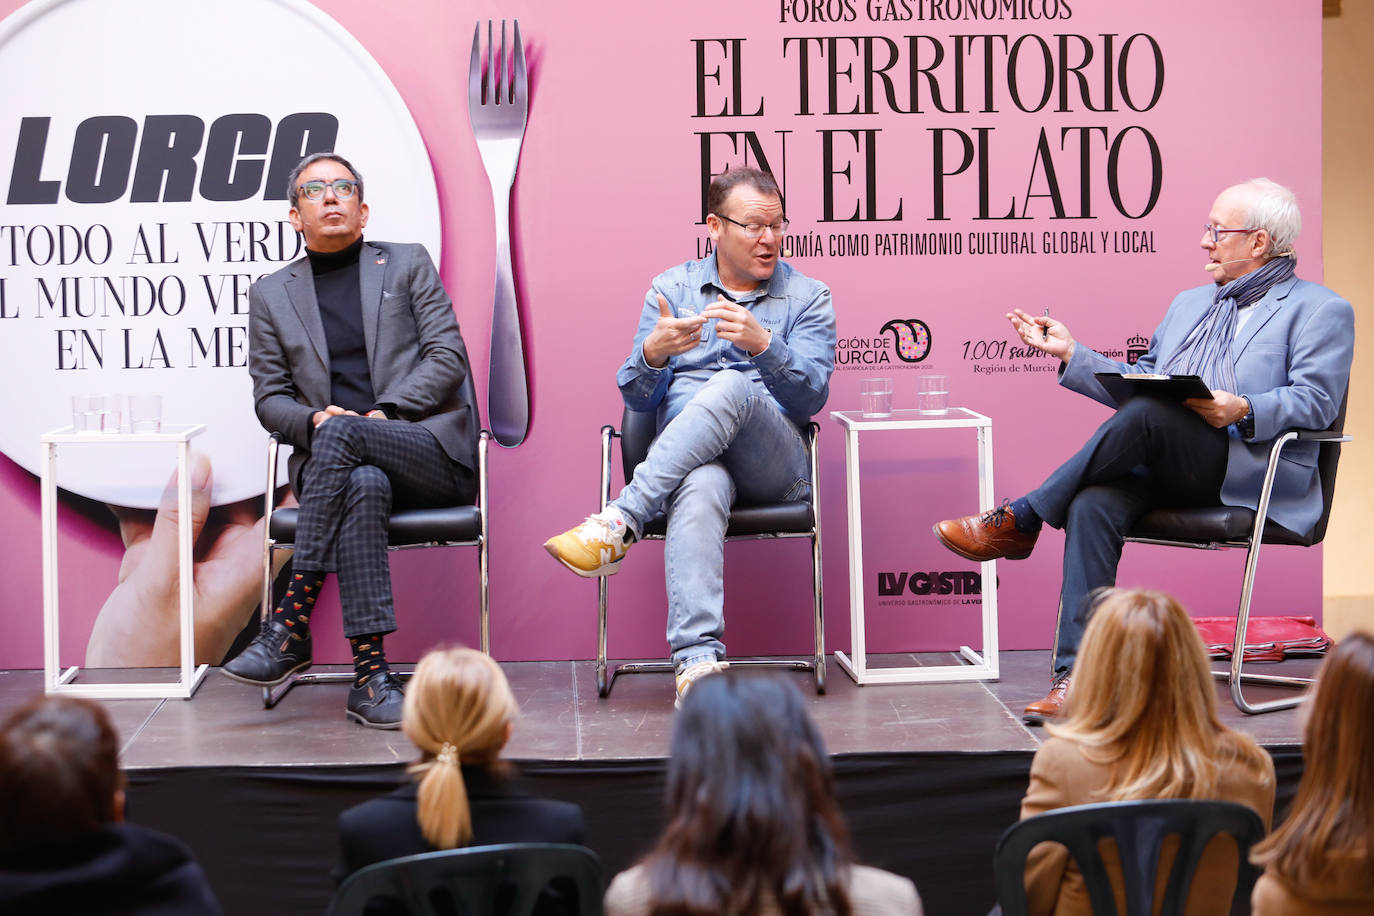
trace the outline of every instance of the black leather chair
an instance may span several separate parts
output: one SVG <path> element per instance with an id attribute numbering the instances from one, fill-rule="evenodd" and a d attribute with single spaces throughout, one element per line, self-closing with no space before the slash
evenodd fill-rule
<path id="1" fill-rule="evenodd" d="M 481 652 L 489 654 L 489 615 L 487 458 L 489 433 L 482 429 L 478 440 L 477 501 L 474 505 L 399 510 L 391 513 L 389 530 L 389 550 L 396 550 L 434 547 L 473 546 L 478 547 L 479 619 Z M 279 447 L 282 442 L 280 434 L 272 433 L 268 443 L 266 505 L 266 527 L 263 558 L 262 618 L 265 622 L 273 607 L 273 551 L 294 548 L 298 511 L 295 507 L 275 507 Z M 307 672 L 292 675 L 276 686 L 262 688 L 264 707 L 271 708 L 297 684 L 352 682 L 353 672 Z M 476 403 L 470 378 L 464 382 L 463 393 L 476 415 Z"/>
<path id="2" fill-rule="evenodd" d="M 541 911 L 556 910 L 574 916 L 598 916 L 602 913 L 603 867 L 594 852 L 581 846 L 558 844 L 507 844 L 446 850 L 403 857 L 366 866 L 347 878 L 334 895 L 329 916 L 360 916 L 376 912 L 431 916 L 457 916 L 461 914 L 482 914 L 486 916 L 529 916 L 539 904 Z"/>
<path id="3" fill-rule="evenodd" d="M 1109 874 L 1102 859 L 1099 843 L 1104 839 L 1112 839 L 1119 854 L 1127 916 L 1150 916 L 1156 912 L 1155 894 L 1161 848 L 1167 836 L 1179 836 L 1179 846 L 1170 870 L 1158 916 L 1182 916 L 1197 865 L 1208 842 L 1219 834 L 1230 834 L 1238 847 L 1238 867 L 1231 911 L 1247 904 L 1260 871 L 1248 862 L 1248 850 L 1265 835 L 1261 817 L 1248 806 L 1224 801 L 1175 799 L 1101 803 L 1068 807 L 1047 812 L 1013 824 L 1000 838 L 994 856 L 995 883 L 1002 916 L 1029 916 L 1024 882 L 1027 856 L 1038 843 L 1053 842 L 1064 845 L 1082 873 L 1094 916 L 1118 914 Z"/>
<path id="4" fill-rule="evenodd" d="M 1312 546 L 1323 540 L 1332 507 L 1341 443 L 1352 440 L 1342 432 L 1349 395 L 1346 389 L 1335 421 L 1325 430 L 1288 430 L 1278 437 L 1271 448 L 1267 471 L 1255 510 L 1229 506 L 1156 509 L 1141 518 L 1125 539 L 1129 542 L 1212 550 L 1242 548 L 1248 551 L 1239 602 L 1235 641 L 1229 670 L 1213 672 L 1218 679 L 1228 681 L 1232 700 L 1243 713 L 1254 714 L 1292 707 L 1302 701 L 1301 695 L 1252 704 L 1244 698 L 1242 683 L 1301 688 L 1313 683 L 1310 678 L 1242 673 L 1245 637 L 1261 544 Z M 1318 473 L 1323 499 L 1323 512 L 1312 530 L 1300 535 L 1269 520 L 1267 515 L 1274 478 L 1283 447 L 1293 441 L 1319 441 Z"/>
<path id="5" fill-rule="evenodd" d="M 819 427 L 811 422 L 805 438 L 810 468 L 811 494 L 809 499 L 758 505 L 738 504 L 732 507 L 725 540 L 753 539 L 810 538 L 812 555 L 814 656 L 811 660 L 730 659 L 731 666 L 765 666 L 812 671 L 817 694 L 825 691 L 824 629 L 817 447 Z M 609 504 L 612 472 L 611 441 L 619 437 L 624 478 L 627 484 L 633 479 L 634 470 L 645 458 L 656 433 L 657 413 L 625 409 L 619 432 L 609 425 L 602 428 L 602 465 L 600 503 L 602 510 Z M 606 697 L 619 673 L 672 673 L 675 667 L 668 662 L 640 662 L 623 664 L 608 671 L 607 650 L 608 576 L 598 578 L 598 650 L 596 676 L 599 696 Z M 643 540 L 663 540 L 666 530 L 666 518 L 661 517 L 648 524 Z"/>

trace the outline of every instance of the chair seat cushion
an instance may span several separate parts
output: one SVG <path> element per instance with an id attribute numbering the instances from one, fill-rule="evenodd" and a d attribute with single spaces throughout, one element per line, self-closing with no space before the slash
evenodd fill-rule
<path id="1" fill-rule="evenodd" d="M 1128 534 L 1129 538 L 1151 538 L 1206 543 L 1244 540 L 1249 538 L 1256 516 L 1254 510 L 1242 507 L 1222 506 L 1164 508 L 1153 510 L 1142 517 Z M 1263 543 L 1309 546 L 1314 542 L 1311 534 L 1299 535 L 1269 520 L 1265 526 Z"/>
<path id="2" fill-rule="evenodd" d="M 481 533 L 481 513 L 479 507 L 468 505 L 448 507 L 398 510 L 391 515 L 388 544 L 392 546 L 403 546 L 439 542 L 466 542 L 478 540 Z M 271 520 L 270 536 L 278 544 L 295 543 L 298 509 L 291 507 L 274 510 Z"/>
<path id="3" fill-rule="evenodd" d="M 739 505 L 732 507 L 726 534 L 726 538 L 776 534 L 809 534 L 815 526 L 810 502 L 795 501 L 762 505 Z M 666 518 L 660 517 L 647 524 L 644 533 L 645 538 L 663 537 L 666 531 Z"/>

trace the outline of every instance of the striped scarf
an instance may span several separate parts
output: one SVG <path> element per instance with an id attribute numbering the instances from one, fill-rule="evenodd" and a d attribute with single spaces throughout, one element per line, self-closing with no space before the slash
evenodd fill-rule
<path id="1" fill-rule="evenodd" d="M 1211 390 L 1235 393 L 1237 387 L 1232 346 L 1236 333 L 1238 308 L 1249 306 L 1260 300 L 1275 285 L 1293 276 L 1296 266 L 1296 255 L 1290 253 L 1272 258 L 1260 268 L 1219 287 L 1209 310 L 1189 334 L 1183 344 L 1167 361 L 1160 371 L 1165 374 L 1200 375 Z"/>

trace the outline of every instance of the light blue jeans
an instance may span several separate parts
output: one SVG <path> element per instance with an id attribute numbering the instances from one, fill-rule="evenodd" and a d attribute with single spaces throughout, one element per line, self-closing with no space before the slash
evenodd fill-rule
<path id="1" fill-rule="evenodd" d="M 723 606 L 724 537 L 732 504 L 804 499 L 810 494 L 809 469 L 803 436 L 763 386 L 741 372 L 727 368 L 706 382 L 653 442 L 645 460 L 636 468 L 632 481 L 611 504 L 620 510 L 637 539 L 650 521 L 667 513 L 665 558 L 668 611 L 667 638 L 677 671 L 694 661 L 725 658 Z"/>

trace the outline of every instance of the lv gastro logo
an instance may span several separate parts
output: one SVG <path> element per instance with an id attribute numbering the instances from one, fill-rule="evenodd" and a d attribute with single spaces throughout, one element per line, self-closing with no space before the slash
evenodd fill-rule
<path id="1" fill-rule="evenodd" d="M 934 572 L 915 571 L 911 572 L 877 572 L 877 587 L 879 596 L 887 597 L 901 595 L 905 589 L 916 595 L 978 595 L 982 593 L 980 573 L 968 571 L 938 571 Z"/>

